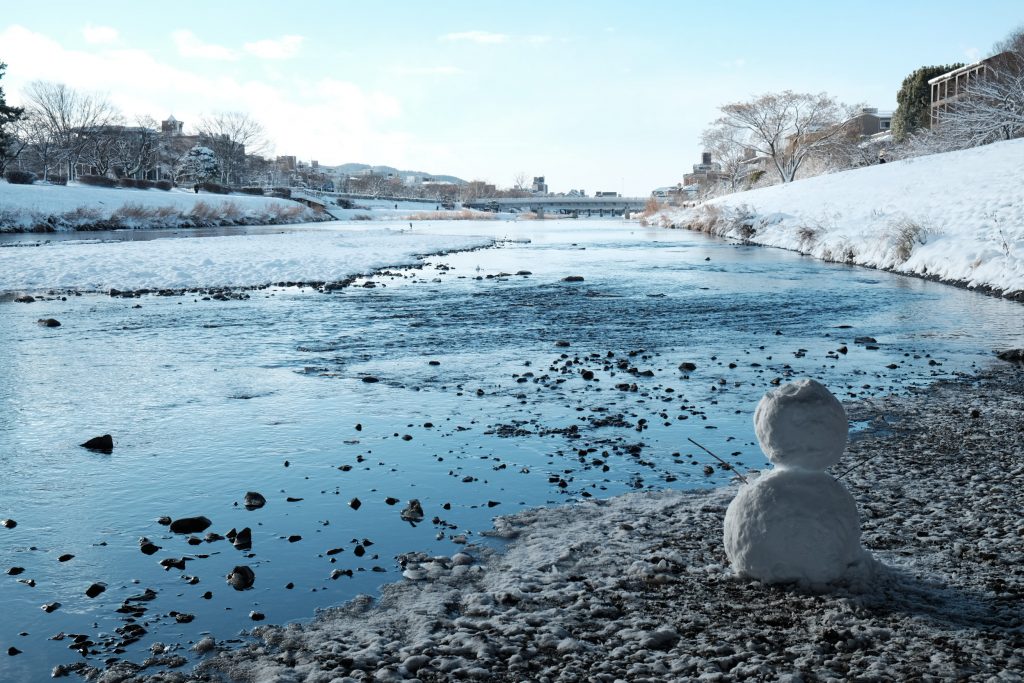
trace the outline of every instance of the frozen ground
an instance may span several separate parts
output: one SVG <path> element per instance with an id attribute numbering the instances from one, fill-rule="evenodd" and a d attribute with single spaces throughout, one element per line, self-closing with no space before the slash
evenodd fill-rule
<path id="1" fill-rule="evenodd" d="M 219 652 L 209 639 L 195 648 L 212 653 L 196 672 L 159 673 L 152 680 L 314 681 L 481 680 L 501 681 L 834 680 L 950 680 L 1019 681 L 1024 667 L 1024 616 L 1019 609 L 1024 591 L 1020 480 L 1024 473 L 1021 390 L 1024 367 L 1004 363 L 980 375 L 933 386 L 908 397 L 847 404 L 852 420 L 870 420 L 873 427 L 850 445 L 842 467 L 860 466 L 841 478 L 858 500 L 866 547 L 883 566 L 873 584 L 815 592 L 734 578 L 721 546 L 722 518 L 734 490 L 630 494 L 606 501 L 529 511 L 496 520 L 496 534 L 510 540 L 506 553 L 491 553 L 475 547 L 451 557 L 403 556 L 406 581 L 386 587 L 378 603 L 366 598 L 321 613 L 309 624 L 256 628 L 254 645 Z M 99 678 L 108 682 L 146 673 L 133 664 L 120 664 Z M 157 652 L 153 665 L 175 655 Z"/>
<path id="2" fill-rule="evenodd" d="M 367 230 L 334 224 L 275 234 L 108 242 L 73 240 L 56 241 L 28 246 L 7 246 L 0 249 L 0 295 L 14 293 L 31 294 L 53 289 L 87 291 L 202 288 L 219 287 L 246 288 L 281 282 L 337 282 L 384 267 L 415 263 L 419 255 L 488 246 L 494 241 L 484 237 L 421 234 L 384 229 Z"/>
<path id="3" fill-rule="evenodd" d="M 105 188 L 74 184 L 60 186 L 40 184 L 18 185 L 0 181 L 0 232 L 10 232 L 88 229 L 192 227 L 227 225 L 257 225 L 308 222 L 323 219 L 316 212 L 294 201 L 248 195 L 224 195 L 175 190 Z"/>
<path id="4" fill-rule="evenodd" d="M 822 259 L 849 262 L 993 290 L 1018 298 L 1024 298 L 1024 152 L 1024 138 L 966 150 L 897 161 L 726 196 L 692 209 L 670 209 L 650 220 L 665 226 L 692 227 L 732 238 L 748 239 L 754 243 L 796 250 Z"/>

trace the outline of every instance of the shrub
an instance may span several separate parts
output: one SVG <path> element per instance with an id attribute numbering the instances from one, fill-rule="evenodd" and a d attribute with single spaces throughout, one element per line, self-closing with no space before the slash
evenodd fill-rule
<path id="1" fill-rule="evenodd" d="M 17 170 L 9 170 L 3 175 L 9 183 L 14 184 L 28 185 L 33 184 L 36 179 L 35 173 Z"/>
<path id="2" fill-rule="evenodd" d="M 198 184 L 199 189 L 203 190 L 210 193 L 219 194 L 227 194 L 229 190 L 226 187 L 214 182 L 208 181 Z"/>
<path id="3" fill-rule="evenodd" d="M 123 177 L 118 180 L 118 185 L 123 188 L 134 188 L 138 187 L 138 182 L 136 179 L 129 177 Z"/>
<path id="4" fill-rule="evenodd" d="M 154 187 L 159 190 L 168 191 L 172 189 L 173 183 L 169 180 L 159 180 L 154 183 Z"/>
<path id="5" fill-rule="evenodd" d="M 68 180 L 67 176 L 63 175 L 57 175 L 48 177 L 47 182 L 52 185 L 65 186 L 67 185 Z"/>
<path id="6" fill-rule="evenodd" d="M 114 211 L 111 217 L 115 222 L 138 221 L 144 221 L 153 217 L 154 211 L 143 205 L 138 203 L 126 203 Z"/>
<path id="7" fill-rule="evenodd" d="M 661 205 L 656 197 L 652 196 L 647 199 L 644 207 L 642 215 L 648 217 L 653 215 L 661 210 Z"/>
<path id="8" fill-rule="evenodd" d="M 336 204 L 340 207 L 344 209 L 353 209 L 355 205 L 350 199 L 344 198 L 336 198 Z"/>
<path id="9" fill-rule="evenodd" d="M 889 236 L 893 243 L 894 256 L 900 264 L 906 262 L 910 257 L 916 245 L 926 243 L 930 232 L 926 227 L 908 217 L 904 217 L 890 223 Z"/>
<path id="10" fill-rule="evenodd" d="M 797 234 L 800 244 L 800 251 L 805 252 L 809 252 L 817 242 L 819 238 L 819 230 L 808 226 L 802 226 L 797 229 Z"/>
<path id="11" fill-rule="evenodd" d="M 144 179 L 136 180 L 136 186 L 140 189 L 150 189 L 154 188 L 156 184 L 155 181 Z"/>
<path id="12" fill-rule="evenodd" d="M 243 187 L 238 189 L 241 193 L 251 195 L 263 196 L 264 192 L 263 188 L 259 187 Z"/>
<path id="13" fill-rule="evenodd" d="M 85 174 L 78 176 L 78 181 L 83 184 L 87 185 L 111 188 L 117 186 L 118 181 L 112 178 L 105 176 Z"/>

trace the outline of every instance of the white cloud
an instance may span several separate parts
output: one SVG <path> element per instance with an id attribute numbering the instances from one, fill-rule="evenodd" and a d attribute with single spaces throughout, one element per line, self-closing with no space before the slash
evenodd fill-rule
<path id="1" fill-rule="evenodd" d="M 440 38 L 444 41 L 455 42 L 462 41 L 473 42 L 479 44 L 499 44 L 509 42 L 509 36 L 505 34 L 494 33 L 483 31 L 474 30 L 465 32 L 449 33 Z"/>
<path id="2" fill-rule="evenodd" d="M 278 154 L 294 154 L 304 158 L 315 158 L 326 164 L 366 160 L 402 166 L 412 162 L 410 155 L 424 156 L 422 144 L 409 134 L 393 127 L 401 120 L 402 108 L 399 99 L 383 92 L 366 90 L 353 83 L 332 79 L 310 82 L 292 78 L 274 82 L 236 79 L 204 63 L 181 67 L 159 61 L 145 49 L 130 48 L 98 51 L 70 50 L 46 35 L 16 25 L 0 29 L 0 43 L 5 49 L 4 60 L 10 64 L 3 81 L 9 103 L 19 105 L 21 89 L 34 80 L 60 81 L 77 90 L 106 92 L 131 122 L 139 115 L 149 115 L 159 120 L 173 113 L 189 130 L 204 115 L 220 111 L 248 112 L 263 125 Z"/>
<path id="3" fill-rule="evenodd" d="M 287 59 L 296 55 L 305 39 L 298 35 L 286 35 L 278 39 L 267 39 L 243 44 L 245 51 L 255 56 L 265 59 Z"/>
<path id="4" fill-rule="evenodd" d="M 465 70 L 452 66 L 421 66 L 417 67 L 399 66 L 395 66 L 388 69 L 392 74 L 403 76 L 450 76 L 462 74 Z"/>
<path id="5" fill-rule="evenodd" d="M 92 44 L 108 44 L 116 42 L 119 37 L 119 32 L 115 28 L 107 26 L 96 26 L 88 23 L 82 30 L 82 34 L 87 43 Z"/>
<path id="6" fill-rule="evenodd" d="M 971 47 L 964 49 L 964 54 L 967 60 L 972 63 L 979 61 L 982 57 L 982 52 L 979 48 L 975 47 Z"/>
<path id="7" fill-rule="evenodd" d="M 533 44 L 543 44 L 551 42 L 553 40 L 552 36 L 548 35 L 538 35 L 530 35 L 525 38 L 526 42 Z"/>
<path id="8" fill-rule="evenodd" d="M 204 43 L 194 34 L 187 30 L 179 30 L 172 33 L 172 38 L 181 56 L 192 58 L 227 61 L 233 61 L 238 59 L 238 54 L 232 49 L 219 45 Z"/>

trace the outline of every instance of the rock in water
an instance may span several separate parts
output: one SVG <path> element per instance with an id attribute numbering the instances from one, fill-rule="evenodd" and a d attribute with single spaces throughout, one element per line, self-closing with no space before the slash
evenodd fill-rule
<path id="1" fill-rule="evenodd" d="M 424 513 L 421 505 L 418 499 L 411 499 L 400 514 L 402 520 L 410 522 L 420 522 L 424 517 Z"/>
<path id="2" fill-rule="evenodd" d="M 1011 349 L 997 353 L 997 357 L 1002 360 L 1011 362 L 1024 363 L 1024 349 Z"/>
<path id="3" fill-rule="evenodd" d="M 17 522 L 13 519 L 2 519 L 0 522 L 0 526 L 8 529 L 12 529 L 17 526 Z"/>
<path id="4" fill-rule="evenodd" d="M 822 470 L 838 462 L 845 447 L 848 431 L 847 417 L 841 404 L 823 385 L 812 379 L 803 379 L 782 386 L 765 394 L 756 408 L 754 417 L 755 433 L 763 450 L 773 464 L 780 466 Z"/>
<path id="5" fill-rule="evenodd" d="M 87 597 L 94 598 L 106 591 L 106 585 L 102 583 L 94 583 L 88 587 L 85 593 Z"/>
<path id="6" fill-rule="evenodd" d="M 236 533 L 235 537 L 232 540 L 234 547 L 239 550 L 249 550 L 252 548 L 251 529 L 246 527 Z"/>
<path id="7" fill-rule="evenodd" d="M 53 318 L 38 319 L 37 322 L 40 326 L 49 327 L 60 327 L 61 323 L 57 320 Z"/>
<path id="8" fill-rule="evenodd" d="M 266 500 L 264 496 L 257 492 L 250 491 L 245 494 L 244 505 L 247 510 L 253 510 L 261 508 L 266 504 Z"/>
<path id="9" fill-rule="evenodd" d="M 779 469 L 768 473 L 749 485 L 744 485 L 727 509 L 724 527 L 725 549 L 737 574 L 769 583 L 782 583 L 798 581 L 821 584 L 852 576 L 869 565 L 870 559 L 860 546 L 860 522 L 854 499 L 844 487 L 827 473 L 795 469 Z"/>
<path id="10" fill-rule="evenodd" d="M 92 438 L 81 444 L 81 447 L 96 451 L 103 452 L 108 454 L 112 452 L 113 448 L 113 442 L 112 437 L 109 433 L 104 435 Z"/>
<path id="11" fill-rule="evenodd" d="M 210 519 L 203 516 L 189 517 L 177 519 L 171 522 L 170 526 L 170 530 L 174 533 L 186 534 L 199 533 L 207 529 L 212 523 Z"/>
<path id="12" fill-rule="evenodd" d="M 244 565 L 235 567 L 227 576 L 227 582 L 236 590 L 240 591 L 248 589 L 254 585 L 255 575 L 252 569 Z"/>

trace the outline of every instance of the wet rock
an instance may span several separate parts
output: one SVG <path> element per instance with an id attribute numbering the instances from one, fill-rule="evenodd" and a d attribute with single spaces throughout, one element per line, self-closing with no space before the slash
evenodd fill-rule
<path id="1" fill-rule="evenodd" d="M 687 372 L 691 372 L 696 370 L 697 368 L 696 364 L 692 362 L 683 362 L 678 366 L 680 371 Z"/>
<path id="2" fill-rule="evenodd" d="M 170 531 L 174 533 L 185 534 L 201 533 L 207 529 L 212 523 L 210 519 L 204 516 L 180 518 L 170 523 Z"/>
<path id="3" fill-rule="evenodd" d="M 199 654 L 204 654 L 212 650 L 216 647 L 216 640 L 212 637 L 208 636 L 203 638 L 193 645 L 192 650 L 193 651 Z"/>
<path id="4" fill-rule="evenodd" d="M 364 376 L 361 378 L 364 383 L 377 383 L 380 381 L 378 377 L 367 375 L 369 376 Z"/>
<path id="5" fill-rule="evenodd" d="M 195 617 L 191 614 L 173 611 L 168 614 L 173 617 L 177 623 L 191 623 Z"/>
<path id="6" fill-rule="evenodd" d="M 875 338 L 868 336 L 855 337 L 854 342 L 856 344 L 873 344 L 877 342 Z"/>
<path id="7" fill-rule="evenodd" d="M 159 563 L 167 572 L 172 568 L 181 570 L 185 570 L 185 564 L 190 558 L 183 557 L 179 558 L 163 558 Z"/>
<path id="8" fill-rule="evenodd" d="M 400 500 L 396 498 L 391 497 L 387 497 L 386 499 L 385 497 L 385 503 L 390 506 L 397 504 Z"/>
<path id="9" fill-rule="evenodd" d="M 234 547 L 239 550 L 249 550 L 252 546 L 251 529 L 247 527 L 237 532 L 237 533 L 232 541 Z"/>
<path id="10" fill-rule="evenodd" d="M 24 572 L 24 568 L 15 566 L 8 569 L 6 573 L 9 575 L 14 576 L 19 575 Z"/>
<path id="11" fill-rule="evenodd" d="M 63 563 L 69 561 L 75 557 L 75 555 L 71 554 L 67 553 L 69 554 L 63 554 L 61 555 L 57 558 L 59 562 Z"/>
<path id="12" fill-rule="evenodd" d="M 1020 348 L 1016 349 L 1012 349 L 999 352 L 996 356 L 1001 360 L 1018 363 L 1024 363 L 1024 348 Z"/>
<path id="13" fill-rule="evenodd" d="M 261 508 L 266 504 L 266 499 L 261 493 L 250 491 L 245 494 L 244 501 L 244 505 L 247 510 L 253 510 Z"/>
<path id="14" fill-rule="evenodd" d="M 37 320 L 37 324 L 41 326 L 51 328 L 60 327 L 61 323 L 57 320 L 53 318 L 42 318 Z"/>
<path id="15" fill-rule="evenodd" d="M 106 591 L 106 584 L 102 583 L 94 583 L 89 586 L 85 592 L 86 596 L 90 598 L 94 598 Z"/>
<path id="16" fill-rule="evenodd" d="M 13 300 L 18 303 L 32 303 L 37 300 L 33 296 L 29 295 L 20 295 Z"/>
<path id="17" fill-rule="evenodd" d="M 261 612 L 255 611 L 251 611 L 249 615 L 250 619 L 254 621 L 261 621 L 265 619 L 265 615 Z"/>
<path id="18" fill-rule="evenodd" d="M 146 555 L 151 555 L 161 549 L 160 547 L 152 543 L 149 539 L 145 537 L 141 537 L 139 540 L 140 551 Z"/>
<path id="19" fill-rule="evenodd" d="M 245 565 L 235 566 L 227 576 L 227 582 L 236 590 L 241 591 L 249 589 L 254 585 L 255 579 L 255 575 L 252 569 Z"/>
<path id="20" fill-rule="evenodd" d="M 451 561 L 454 566 L 464 566 L 472 564 L 474 560 L 472 556 L 467 553 L 459 552 L 461 553 L 457 553 L 451 557 Z"/>
<path id="21" fill-rule="evenodd" d="M 47 613 L 51 613 L 55 611 L 61 607 L 61 603 L 57 602 L 51 602 L 43 604 L 41 607 L 42 610 Z"/>
<path id="22" fill-rule="evenodd" d="M 356 497 L 355 497 L 349 501 L 349 506 L 354 510 L 358 510 L 362 504 L 360 500 Z"/>
<path id="23" fill-rule="evenodd" d="M 434 366 L 438 366 L 441 364 L 440 361 L 436 360 L 430 360 L 429 362 L 428 360 L 428 365 Z"/>
<path id="24" fill-rule="evenodd" d="M 156 520 L 158 524 L 164 526 L 168 526 L 171 524 L 172 520 L 169 516 L 161 516 Z"/>
<path id="25" fill-rule="evenodd" d="M 303 540 L 301 535 L 292 535 L 287 538 L 288 542 L 293 543 Z"/>
<path id="26" fill-rule="evenodd" d="M 554 345 L 557 347 L 562 348 L 566 348 L 571 346 L 570 342 L 563 340 L 557 340 Z"/>
<path id="27" fill-rule="evenodd" d="M 7 652 L 8 656 L 15 656 L 19 654 L 23 651 L 21 651 L 12 645 L 11 647 L 9 647 Z"/>
<path id="28" fill-rule="evenodd" d="M 8 529 L 12 529 L 17 526 L 17 522 L 12 519 L 2 519 L 0 522 L 0 526 Z"/>
<path id="29" fill-rule="evenodd" d="M 568 276 L 562 279 L 563 282 L 584 282 L 584 276 L 572 275 L 574 276 Z"/>
<path id="30" fill-rule="evenodd" d="M 408 522 L 420 522 L 424 517 L 424 513 L 421 505 L 418 499 L 411 499 L 406 506 L 400 513 L 401 519 Z"/>
<path id="31" fill-rule="evenodd" d="M 106 453 L 108 454 L 112 452 L 114 446 L 111 434 L 107 434 L 92 438 L 81 444 L 81 446 L 87 449 Z"/>
<path id="32" fill-rule="evenodd" d="M 354 556 L 361 557 L 365 555 L 365 549 L 362 545 L 358 545 L 353 549 Z"/>

